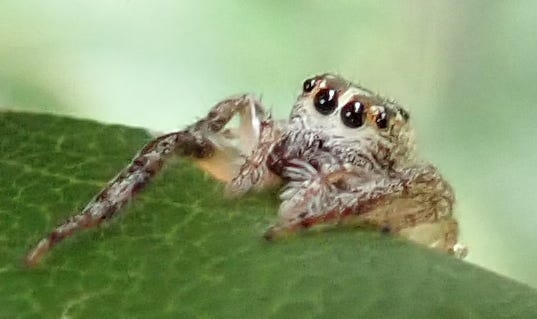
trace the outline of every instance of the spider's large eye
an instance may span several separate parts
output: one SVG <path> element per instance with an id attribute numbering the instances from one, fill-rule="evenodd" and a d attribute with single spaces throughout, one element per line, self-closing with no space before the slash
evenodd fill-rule
<path id="1" fill-rule="evenodd" d="M 357 128 L 363 125 L 365 116 L 364 109 L 364 105 L 357 101 L 351 101 L 341 108 L 340 114 L 343 124 L 350 128 Z"/>
<path id="2" fill-rule="evenodd" d="M 314 88 L 316 84 L 317 80 L 316 78 L 312 78 L 305 80 L 303 84 L 303 91 L 307 93 L 311 92 Z"/>
<path id="3" fill-rule="evenodd" d="M 317 111 L 323 115 L 327 115 L 331 113 L 336 109 L 337 105 L 337 101 L 338 95 L 336 89 L 327 88 L 326 89 L 322 89 L 315 95 L 314 100 L 314 105 Z"/>
<path id="4" fill-rule="evenodd" d="M 388 115 L 384 107 L 380 107 L 375 115 L 375 122 L 378 128 L 383 129 L 387 128 L 388 124 Z"/>

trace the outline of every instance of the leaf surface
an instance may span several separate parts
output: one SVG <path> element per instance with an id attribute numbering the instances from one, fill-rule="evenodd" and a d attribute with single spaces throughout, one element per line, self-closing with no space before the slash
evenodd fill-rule
<path id="1" fill-rule="evenodd" d="M 77 234 L 55 247 L 37 268 L 29 269 L 22 266 L 22 259 L 27 250 L 58 223 L 77 211 L 117 173 L 150 138 L 143 130 L 48 115 L 6 112 L 0 114 L 0 312 L 1 318 L 347 318 L 537 318 L 537 292 L 523 285 L 480 268 L 395 237 L 371 231 L 342 228 L 322 232 L 312 231 L 280 241 L 268 242 L 262 239 L 262 233 L 276 217 L 277 197 L 271 193 L 256 194 L 233 200 L 222 197 L 222 186 L 186 160 L 178 160 L 171 164 L 121 212 L 120 216 L 104 226 Z"/>

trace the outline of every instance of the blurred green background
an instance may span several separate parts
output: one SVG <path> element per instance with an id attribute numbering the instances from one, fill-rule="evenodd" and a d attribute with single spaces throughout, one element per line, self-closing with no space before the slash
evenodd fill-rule
<path id="1" fill-rule="evenodd" d="M 165 131 L 181 127 L 204 115 L 211 105 L 230 94 L 248 92 L 259 93 L 278 118 L 286 117 L 304 78 L 327 71 L 339 73 L 377 91 L 396 98 L 410 109 L 422 155 L 436 164 L 453 185 L 458 195 L 457 211 L 462 229 L 462 239 L 470 248 L 469 261 L 537 287 L 537 213 L 536 146 L 537 88 L 537 1 L 342 1 L 183 1 L 36 1 L 1 0 L 0 5 L 0 108 L 51 112 Z"/>

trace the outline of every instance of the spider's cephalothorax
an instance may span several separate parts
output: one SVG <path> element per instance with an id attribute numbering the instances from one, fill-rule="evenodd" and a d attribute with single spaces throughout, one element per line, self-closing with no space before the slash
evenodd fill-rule
<path id="1" fill-rule="evenodd" d="M 70 218 L 39 242 L 26 258 L 28 265 L 36 264 L 44 253 L 57 243 L 77 230 L 94 226 L 111 217 L 160 170 L 166 159 L 174 155 L 194 157 L 200 166 L 227 183 L 228 194 L 235 196 L 270 185 L 279 184 L 283 186 L 278 222 L 267 230 L 264 238 L 271 239 L 283 234 L 324 222 L 338 222 L 350 219 L 404 236 L 461 257 L 467 253 L 466 247 L 457 243 L 458 226 L 452 215 L 454 200 L 453 191 L 434 166 L 416 159 L 408 112 L 399 105 L 335 75 L 323 74 L 306 80 L 288 121 L 274 121 L 254 96 L 246 94 L 229 98 L 215 105 L 206 117 L 185 129 L 158 137 L 146 145 L 123 171 L 119 174 L 78 214 Z M 237 128 L 224 128 L 237 113 L 241 118 Z"/>
<path id="2" fill-rule="evenodd" d="M 393 102 L 374 94 L 370 91 L 352 84 L 341 78 L 329 74 L 305 80 L 303 93 L 299 96 L 291 113 L 289 122 L 279 141 L 275 143 L 269 164 L 273 171 L 280 171 L 286 165 L 281 165 L 283 159 L 300 159 L 305 160 L 317 168 L 319 156 L 324 157 L 328 155 L 339 162 L 359 167 L 363 170 L 386 169 L 404 165 L 413 159 L 413 146 L 412 135 L 408 126 L 408 113 Z M 280 160 L 280 164 L 275 166 L 272 162 L 276 159 Z"/>

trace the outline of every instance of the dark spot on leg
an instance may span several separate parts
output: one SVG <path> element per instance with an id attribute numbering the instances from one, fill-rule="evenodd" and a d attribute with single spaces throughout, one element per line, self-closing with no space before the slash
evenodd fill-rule
<path id="1" fill-rule="evenodd" d="M 380 229 L 381 233 L 385 234 L 389 234 L 391 232 L 391 228 L 389 224 L 385 223 Z"/>
<path id="2" fill-rule="evenodd" d="M 263 236 L 266 241 L 272 241 L 275 237 L 277 231 L 275 230 L 275 226 L 273 226 L 266 230 Z"/>
<path id="3" fill-rule="evenodd" d="M 137 170 L 145 165 L 147 161 L 147 157 L 146 157 L 142 155 L 133 160 L 132 164 L 129 166 L 128 171 L 130 173 L 131 173 Z"/>
<path id="4" fill-rule="evenodd" d="M 220 113 L 216 110 L 212 109 L 214 110 L 211 110 L 208 114 L 207 118 L 210 119 L 216 118 Z"/>
<path id="5" fill-rule="evenodd" d="M 144 171 L 152 177 L 153 176 L 161 169 L 162 164 L 162 160 L 158 160 L 151 163 L 148 163 L 144 169 Z"/>
<path id="6" fill-rule="evenodd" d="M 102 191 L 97 197 L 97 201 L 105 201 L 108 197 L 108 193 L 106 191 Z"/>
<path id="7" fill-rule="evenodd" d="M 227 120 L 222 118 L 217 118 L 215 119 L 209 123 L 209 127 L 211 131 L 215 132 L 219 132 L 227 123 Z"/>
<path id="8" fill-rule="evenodd" d="M 306 220 L 308 219 L 301 221 L 300 225 L 304 228 L 308 228 L 312 226 L 314 222 L 310 220 Z"/>
<path id="9" fill-rule="evenodd" d="M 61 234 L 59 232 L 55 231 L 54 230 L 51 234 L 50 232 L 49 238 L 50 244 L 51 246 L 59 242 L 62 238 Z"/>
<path id="10" fill-rule="evenodd" d="M 120 203 L 113 205 L 106 208 L 105 212 L 100 216 L 101 221 L 109 219 L 121 208 L 122 204 L 118 204 Z"/>
<path id="11" fill-rule="evenodd" d="M 139 183 L 134 184 L 131 190 L 131 196 L 138 192 L 138 191 L 146 185 L 146 183 L 141 182 L 137 182 Z"/>

